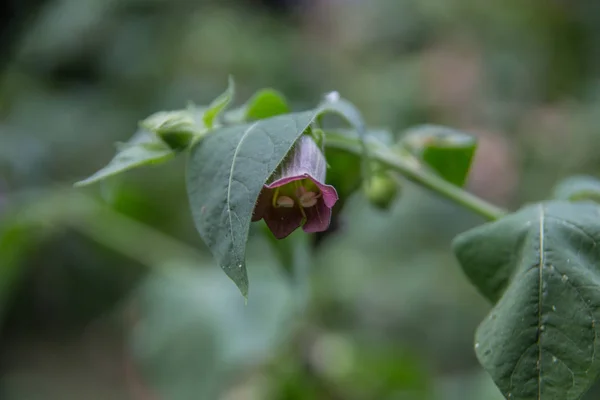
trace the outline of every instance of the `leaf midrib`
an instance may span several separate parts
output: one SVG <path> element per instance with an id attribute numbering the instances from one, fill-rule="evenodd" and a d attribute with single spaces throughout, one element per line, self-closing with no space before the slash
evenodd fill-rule
<path id="1" fill-rule="evenodd" d="M 245 131 L 240 140 L 234 152 L 228 180 L 227 195 L 227 199 L 226 203 L 230 232 L 232 247 L 235 247 L 235 239 L 233 233 L 232 213 L 230 200 L 231 196 L 231 188 L 233 180 L 233 175 L 239 151 L 243 143 L 249 134 L 255 127 L 259 122 L 255 122 Z"/>
<path id="2" fill-rule="evenodd" d="M 542 382 L 542 346 L 541 342 L 543 333 L 542 328 L 543 284 L 544 254 L 545 254 L 544 247 L 544 236 L 545 214 L 544 207 L 540 203 L 539 210 L 539 263 L 538 267 L 539 269 L 539 279 L 538 286 L 539 284 L 538 315 L 538 361 L 537 359 L 538 367 L 538 400 L 541 400 Z"/>

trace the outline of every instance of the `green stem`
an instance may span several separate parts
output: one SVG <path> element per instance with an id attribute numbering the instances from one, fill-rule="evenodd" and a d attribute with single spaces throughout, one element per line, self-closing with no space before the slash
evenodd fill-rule
<path id="1" fill-rule="evenodd" d="M 192 265 L 211 262 L 210 258 L 193 248 L 144 224 L 112 210 L 96 200 L 68 187 L 60 187 L 53 189 L 31 190 L 14 194 L 9 197 L 9 206 L 16 221 L 26 227 L 30 227 L 38 232 L 45 228 L 52 228 L 58 226 L 68 226 L 113 250 L 149 267 L 162 267 L 172 264 L 173 260 Z"/>
<path id="2" fill-rule="evenodd" d="M 429 189 L 450 200 L 484 217 L 489 220 L 495 220 L 504 216 L 508 212 L 446 181 L 442 178 L 424 169 L 419 161 L 414 158 L 405 157 L 397 153 L 380 143 L 371 141 L 369 144 L 369 155 L 371 159 L 379 162 L 391 169 L 401 174 L 406 178 L 424 187 Z M 345 150 L 361 156 L 363 153 L 363 149 L 358 139 L 334 133 L 328 133 L 325 142 L 325 146 Z"/>

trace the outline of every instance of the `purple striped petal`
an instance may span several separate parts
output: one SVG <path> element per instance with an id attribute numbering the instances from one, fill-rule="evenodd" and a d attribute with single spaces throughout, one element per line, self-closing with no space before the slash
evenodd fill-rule
<path id="1" fill-rule="evenodd" d="M 306 222 L 303 226 L 303 230 L 308 233 L 312 233 L 325 231 L 329 227 L 331 219 L 331 208 L 328 207 L 322 199 L 315 206 L 308 208 L 304 208 L 307 218 Z"/>

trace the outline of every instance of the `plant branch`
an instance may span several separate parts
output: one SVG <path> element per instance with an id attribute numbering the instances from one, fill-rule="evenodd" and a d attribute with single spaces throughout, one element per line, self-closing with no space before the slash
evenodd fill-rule
<path id="1" fill-rule="evenodd" d="M 153 228 L 117 212 L 91 197 L 69 188 L 60 187 L 53 189 L 40 189 L 16 193 L 9 196 L 9 212 L 15 221 L 26 227 L 31 226 L 38 231 L 42 228 L 52 228 L 67 226 L 115 251 L 149 267 L 162 267 L 175 260 L 193 265 L 211 263 L 210 257 L 192 247 Z"/>
<path id="2" fill-rule="evenodd" d="M 395 152 L 379 142 L 369 141 L 370 158 L 379 162 L 391 169 L 401 174 L 406 178 L 456 203 L 489 220 L 495 220 L 505 216 L 506 211 L 446 181 L 440 177 L 423 168 L 421 162 L 414 158 L 405 157 Z M 354 138 L 344 135 L 333 133 L 328 133 L 325 142 L 326 147 L 338 148 L 362 156 L 363 149 L 358 138 Z"/>

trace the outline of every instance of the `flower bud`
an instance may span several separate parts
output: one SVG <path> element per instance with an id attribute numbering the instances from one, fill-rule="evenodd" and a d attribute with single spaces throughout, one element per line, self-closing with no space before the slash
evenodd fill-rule
<path id="1" fill-rule="evenodd" d="M 367 198 L 371 204 L 380 209 L 385 210 L 389 209 L 389 208 L 398 196 L 400 190 L 399 183 L 391 177 L 389 173 L 384 171 L 380 171 L 372 175 L 369 181 L 364 183 L 363 188 Z"/>
<path id="2" fill-rule="evenodd" d="M 183 149 L 189 145 L 194 136 L 198 135 L 200 132 L 192 114 L 186 110 L 179 110 L 181 111 L 159 112 L 154 114 L 142 121 L 141 126 L 157 134 L 164 142 L 168 144 L 171 149 L 178 150 Z"/>

